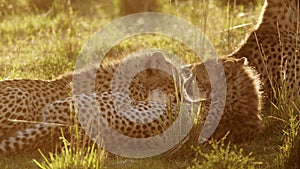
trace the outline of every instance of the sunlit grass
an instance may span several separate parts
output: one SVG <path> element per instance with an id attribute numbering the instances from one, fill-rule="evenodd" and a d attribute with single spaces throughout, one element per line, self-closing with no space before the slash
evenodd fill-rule
<path id="1" fill-rule="evenodd" d="M 77 1 L 62 8 L 57 5 L 53 11 L 33 9 L 30 5 L 29 0 L 17 0 L 9 1 L 5 0 L 0 2 L 0 38 L 0 80 L 7 78 L 51 79 L 63 73 L 73 70 L 77 56 L 81 48 L 94 32 L 113 19 L 118 17 L 117 0 L 109 2 L 91 0 L 86 5 Z M 198 169 L 205 165 L 215 165 L 214 161 L 230 163 L 240 167 L 277 168 L 273 163 L 277 154 L 282 156 L 275 161 L 279 163 L 300 156 L 294 155 L 291 150 L 297 150 L 299 135 L 299 125 L 289 117 L 283 120 L 286 122 L 285 133 L 281 141 L 280 129 L 275 134 L 269 130 L 274 128 L 264 129 L 263 133 L 254 141 L 243 147 L 243 152 L 238 146 L 219 144 L 212 144 L 208 151 L 201 151 L 194 164 L 192 156 L 188 159 L 182 158 L 185 154 L 179 154 L 179 159 L 169 161 L 161 158 L 151 158 L 139 160 L 107 158 L 103 157 L 102 151 L 91 147 L 87 150 L 63 148 L 60 153 L 44 153 L 45 157 L 37 152 L 33 153 L 27 152 L 23 155 L 10 156 L 0 155 L 0 168 L 34 168 L 38 165 L 42 168 L 67 168 L 92 166 L 93 167 L 124 168 L 183 168 L 194 165 Z M 162 7 L 161 11 L 180 16 L 199 26 L 211 41 L 220 55 L 228 54 L 238 47 L 255 24 L 261 8 L 261 4 L 252 7 L 238 6 L 217 6 L 215 1 L 204 1 L 200 3 L 193 4 L 191 0 L 171 5 L 168 0 L 161 0 Z M 109 56 L 117 58 L 140 48 L 155 48 L 174 53 L 187 62 L 193 62 L 194 53 L 183 44 L 169 37 L 149 35 L 143 35 L 126 39 L 110 51 Z M 264 118 L 264 123 L 271 123 L 271 119 Z M 282 107 L 287 106 L 286 102 L 281 101 Z M 63 140 L 66 145 L 68 140 Z M 31 160 L 36 158 L 36 163 Z M 255 163 L 261 161 L 264 163 Z"/>
<path id="2" fill-rule="evenodd" d="M 252 154 L 253 153 L 246 154 L 242 148 L 238 148 L 237 146 L 229 144 L 225 144 L 223 139 L 219 141 L 210 143 L 211 148 L 199 147 L 196 150 L 196 154 L 197 158 L 195 158 L 193 162 L 194 164 L 188 169 L 212 169 L 216 168 L 223 169 L 254 169 L 263 164 L 263 162 L 257 161 L 255 159 Z"/>
<path id="3" fill-rule="evenodd" d="M 33 160 L 34 162 L 39 168 L 44 169 L 63 169 L 67 168 L 88 169 L 104 169 L 105 151 L 97 148 L 97 144 L 96 143 L 92 145 L 92 146 L 85 149 L 79 149 L 79 147 L 72 147 L 68 146 L 70 145 L 69 141 L 62 137 L 63 145 L 62 152 L 60 153 L 49 153 L 49 157 L 45 156 L 40 150 L 40 152 L 43 158 L 43 162 L 40 162 L 36 160 Z"/>

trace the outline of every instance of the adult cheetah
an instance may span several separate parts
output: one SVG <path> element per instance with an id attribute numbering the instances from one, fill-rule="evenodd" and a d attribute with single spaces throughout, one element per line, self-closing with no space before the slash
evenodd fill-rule
<path id="1" fill-rule="evenodd" d="M 260 20 L 256 28 L 249 36 L 244 44 L 229 56 L 238 58 L 245 57 L 248 59 L 250 65 L 256 68 L 262 80 L 264 90 L 267 98 L 275 98 L 270 101 L 277 101 L 276 97 L 281 97 L 277 94 L 281 92 L 287 93 L 287 98 L 291 101 L 298 102 L 300 98 L 300 60 L 298 40 L 299 38 L 299 14 L 300 10 L 299 1 L 295 0 L 266 0 L 261 15 Z"/>

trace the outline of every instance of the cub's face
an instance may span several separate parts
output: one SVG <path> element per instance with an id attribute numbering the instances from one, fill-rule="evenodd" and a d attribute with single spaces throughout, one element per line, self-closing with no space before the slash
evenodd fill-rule
<path id="1" fill-rule="evenodd" d="M 196 64 L 185 66 L 183 69 L 184 73 L 183 77 L 184 81 L 183 84 L 183 88 L 185 96 L 185 99 L 192 102 L 197 102 L 203 100 L 205 100 L 209 98 L 210 86 L 210 82 L 208 74 L 203 63 L 196 63 Z"/>
<path id="2" fill-rule="evenodd" d="M 224 73 L 227 81 L 230 77 L 235 76 L 242 67 L 248 63 L 246 58 L 237 59 L 231 58 L 224 58 L 219 60 L 213 59 L 207 60 L 207 61 L 185 66 L 181 69 L 184 79 L 184 92 L 187 100 L 192 102 L 196 102 L 204 100 L 207 100 L 211 98 L 212 85 L 221 85 L 220 79 Z M 222 64 L 222 68 L 217 68 L 220 63 Z"/>
<path id="3" fill-rule="evenodd" d="M 149 100 L 162 102 L 175 101 L 176 99 L 175 95 L 176 91 L 175 87 L 176 87 L 175 83 L 173 83 L 177 80 L 173 78 L 179 76 L 179 74 L 177 70 L 177 67 L 166 57 L 164 53 L 157 51 L 150 54 L 148 59 L 147 57 L 144 62 L 147 69 L 144 70 L 136 74 L 132 80 L 137 81 L 145 88 L 148 93 Z"/>

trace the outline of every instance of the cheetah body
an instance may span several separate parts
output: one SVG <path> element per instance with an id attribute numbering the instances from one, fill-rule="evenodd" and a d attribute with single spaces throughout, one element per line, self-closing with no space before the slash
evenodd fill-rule
<path id="1" fill-rule="evenodd" d="M 212 134 L 212 138 L 219 139 L 225 136 L 229 132 L 227 139 L 233 142 L 242 142 L 254 138 L 260 130 L 262 126 L 260 114 L 262 103 L 262 99 L 260 89 L 260 82 L 256 71 L 247 65 L 247 59 L 245 58 L 238 59 L 230 58 L 223 58 L 219 60 L 211 59 L 201 63 L 197 63 L 190 66 L 193 76 L 186 80 L 185 84 L 186 94 L 189 98 L 193 98 L 195 100 L 203 100 L 202 107 L 203 114 L 208 114 L 207 111 L 211 110 L 214 117 L 205 117 L 210 123 L 207 123 L 208 134 Z M 193 77 L 196 81 L 196 87 L 198 87 L 200 94 L 193 97 L 192 82 Z M 222 71 L 216 68 L 221 64 L 224 70 L 226 80 L 224 84 L 220 84 L 222 77 Z M 209 131 L 214 123 L 217 123 L 218 125 L 214 132 Z M 220 94 L 220 90 L 226 91 L 225 98 Z M 222 117 L 219 122 L 214 119 L 217 117 Z M 212 85 L 218 85 L 218 88 L 212 88 Z M 204 140 L 208 139 L 209 135 L 204 136 Z M 209 77 L 209 70 L 211 74 L 212 78 Z M 202 130 L 206 129 L 205 124 Z M 199 128 L 194 132 L 199 132 Z M 221 103 L 225 101 L 225 105 Z"/>
<path id="2" fill-rule="evenodd" d="M 131 81 L 129 93 L 124 90 L 122 81 L 118 81 L 117 90 L 112 92 L 111 86 L 112 77 L 117 68 L 107 70 L 104 66 L 97 70 L 95 85 L 95 94 L 85 90 L 91 85 L 89 80 L 82 78 L 82 83 L 72 85 L 74 91 L 74 85 L 79 85 L 76 95 L 53 98 L 50 102 L 39 103 L 41 109 L 30 109 L 39 113 L 36 118 L 39 123 L 27 124 L 22 127 L 17 126 L 15 130 L 11 130 L 4 136 L 0 140 L 0 150 L 7 153 L 14 152 L 26 149 L 32 149 L 53 141 L 49 138 L 57 137 L 61 134 L 60 129 L 68 133 L 68 127 L 80 123 L 80 128 L 87 129 L 83 132 L 91 133 L 92 139 L 96 138 L 99 133 L 99 128 L 109 139 L 108 143 L 114 146 L 117 139 L 111 138 L 110 128 L 125 136 L 133 138 L 149 138 L 161 134 L 172 125 L 178 114 L 178 105 L 174 102 L 169 103 L 163 102 L 159 99 L 154 101 L 148 99 L 152 90 L 162 91 L 174 96 L 175 90 L 174 79 L 154 68 L 138 73 Z M 244 62 L 224 59 L 222 61 L 226 76 L 226 80 L 230 81 L 224 114 L 218 127 L 212 137 L 218 139 L 229 131 L 232 133 L 229 138 L 234 141 L 247 140 L 251 138 L 260 129 L 261 123 L 258 113 L 261 101 L 258 89 L 259 82 L 255 80 L 256 75 Z M 223 112 L 214 101 L 207 98 L 208 101 L 203 104 L 201 113 L 204 115 L 199 118 L 200 124 L 192 128 L 191 134 L 196 133 L 198 137 L 203 126 L 205 117 L 209 118 L 208 113 L 211 107 L 216 115 Z M 55 86 L 68 86 L 73 76 L 69 74 L 61 77 L 58 80 L 42 82 L 52 86 L 54 91 L 46 94 L 35 100 L 40 102 L 45 98 L 52 96 L 52 92 L 60 92 Z M 199 74 L 198 69 L 203 64 L 199 63 L 188 67 L 194 74 L 198 78 L 198 82 L 205 82 L 206 74 Z M 32 120 L 31 115 L 31 111 L 27 108 L 24 115 L 26 120 Z M 1 111 L 1 119 L 7 119 L 6 115 L 7 111 Z M 2 81 L 0 84 L 10 86 L 11 81 Z M 158 62 L 151 60 L 150 64 L 165 64 L 160 60 Z M 17 83 L 32 83 L 32 80 L 21 80 Z M 24 106 L 30 107 L 32 99 L 27 97 L 28 102 Z M 83 71 L 84 77 L 90 77 L 89 72 Z M 71 92 L 70 89 L 63 88 L 64 94 Z M 45 88 L 40 87 L 42 91 L 47 91 L 49 86 L 45 85 Z M 29 93 L 35 90 L 36 86 L 27 87 L 32 89 Z M 211 92 L 209 88 L 203 88 L 207 93 Z M 9 95 L 5 89 L 2 95 Z M 12 101 L 12 105 L 18 107 L 19 105 Z M 169 61 L 164 65 L 168 70 Z M 250 110 L 245 111 L 241 106 L 244 106 Z M 248 84 L 243 87 L 239 86 L 243 83 Z M 238 100 L 240 97 L 246 100 Z M 91 119 L 93 123 L 88 125 Z M 200 77 L 205 78 L 199 81 Z M 156 78 L 156 82 L 151 80 Z M 54 82 L 60 82 L 56 85 Z M 7 105 L 2 102 L 1 105 Z M 11 112 L 15 114 L 19 112 Z"/>
<path id="3" fill-rule="evenodd" d="M 60 104 L 71 100 L 70 97 L 74 93 L 79 96 L 86 94 L 99 94 L 115 92 L 121 92 L 135 101 L 144 101 L 151 97 L 151 91 L 157 88 L 160 84 L 164 84 L 165 88 L 159 89 L 159 93 L 163 91 L 170 95 L 175 93 L 175 87 L 173 77 L 162 71 L 155 68 L 155 65 L 163 64 L 165 68 L 172 69 L 169 61 L 159 53 L 156 55 L 151 52 L 142 52 L 132 55 L 132 58 L 127 60 L 125 66 L 120 68 L 121 62 L 117 62 L 101 65 L 97 67 L 73 73 L 69 73 L 51 81 L 22 79 L 18 80 L 5 80 L 0 82 L 0 120 L 1 124 L 0 129 L 0 141 L 2 141 L 2 145 L 11 145 L 0 148 L 5 152 L 21 150 L 25 148 L 22 144 L 25 142 L 35 143 L 34 136 L 41 137 L 34 128 L 44 127 L 44 125 L 38 123 L 53 123 L 70 122 L 70 105 L 62 107 Z M 113 78 L 116 72 L 123 77 L 122 81 L 117 78 L 115 82 L 116 88 L 112 89 Z M 55 113 L 52 115 L 46 113 L 50 105 L 55 107 L 59 113 Z M 128 71 L 135 71 L 140 70 L 136 76 L 128 77 Z M 75 76 L 80 76 L 80 80 L 74 80 Z M 160 76 L 161 81 L 154 81 L 158 78 L 155 76 Z M 42 136 L 46 136 L 48 132 L 43 132 Z M 27 132 L 25 136 L 22 131 Z M 144 70 L 141 67 L 149 68 Z M 27 133 L 33 130 L 36 132 Z M 15 140 L 14 145 L 10 144 Z M 108 111 L 112 110 L 108 106 Z M 94 88 L 94 91 L 89 90 Z M 172 96 L 173 100 L 176 97 Z M 101 110 L 103 111 L 103 106 Z M 104 102 L 105 100 L 100 101 Z"/>
<path id="4" fill-rule="evenodd" d="M 263 86 L 263 89 L 267 98 L 274 98 L 269 101 L 275 101 L 274 95 L 279 98 L 278 92 L 283 91 L 287 91 L 287 98 L 292 101 L 296 101 L 300 99 L 300 68 L 299 41 L 299 13 L 300 9 L 297 0 L 266 0 L 262 11 L 260 20 L 257 27 L 250 35 L 241 47 L 230 55 L 237 58 L 244 57 L 248 59 L 250 65 L 256 68 L 257 71 L 260 75 Z"/>

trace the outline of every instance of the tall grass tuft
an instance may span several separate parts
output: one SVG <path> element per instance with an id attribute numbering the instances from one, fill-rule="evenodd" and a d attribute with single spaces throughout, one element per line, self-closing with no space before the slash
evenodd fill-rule
<path id="1" fill-rule="evenodd" d="M 83 129 L 79 126 L 79 122 L 77 116 L 78 110 L 77 108 L 73 109 L 72 105 L 70 103 L 70 118 L 74 120 L 74 125 L 70 126 L 67 132 L 68 136 L 70 133 L 70 138 L 64 135 L 64 131 L 62 128 L 61 133 L 62 147 L 58 148 L 55 153 L 49 152 L 49 157 L 47 157 L 39 150 L 40 153 L 44 161 L 39 163 L 36 159 L 34 162 L 39 168 L 44 169 L 66 169 L 64 168 L 72 169 L 74 168 L 79 169 L 100 169 L 104 168 L 105 150 L 97 147 L 97 142 L 91 142 L 91 139 L 84 133 Z M 71 113 L 75 111 L 75 115 Z"/>
<path id="2" fill-rule="evenodd" d="M 296 169 L 300 168 L 300 118 L 299 101 L 293 90 L 291 89 L 291 85 L 287 83 L 286 78 L 293 74 L 289 73 L 289 69 L 286 62 L 282 59 L 281 63 L 282 67 L 280 79 L 278 84 L 272 84 L 273 95 L 275 103 L 272 103 L 274 108 L 273 113 L 273 117 L 280 122 L 275 123 L 275 127 L 278 131 L 282 133 L 282 145 L 280 148 L 280 152 L 277 157 L 278 167 L 281 168 L 292 169 Z M 291 70 L 291 72 L 297 74 L 296 70 Z M 282 58 L 287 57 L 282 54 Z M 297 81 L 297 77 L 295 77 L 295 81 Z"/>
<path id="3" fill-rule="evenodd" d="M 279 166 L 281 168 L 292 169 L 296 169 L 300 168 L 300 126 L 299 115 L 297 116 L 291 117 L 291 118 L 288 123 L 288 128 L 282 131 L 284 132 L 283 139 L 284 143 L 280 148 L 279 160 L 277 161 L 280 161 Z"/>
<path id="4" fill-rule="evenodd" d="M 271 117 L 276 119 L 275 123 L 272 123 L 273 129 L 277 129 L 274 131 L 281 132 L 278 134 L 282 135 L 282 146 L 280 146 L 280 150 L 276 160 L 278 164 L 277 166 L 280 168 L 292 169 L 296 169 L 300 168 L 300 160 L 299 162 L 300 156 L 300 113 L 298 105 L 299 105 L 296 100 L 292 99 L 294 97 L 288 96 L 291 94 L 286 86 L 287 86 L 286 82 L 282 79 L 282 87 L 278 88 L 273 87 L 273 91 L 276 103 L 272 103 L 274 109 Z"/>
<path id="5" fill-rule="evenodd" d="M 253 169 L 257 167 L 259 165 L 263 163 L 261 162 L 256 162 L 254 156 L 253 158 L 251 153 L 246 155 L 244 155 L 244 153 L 243 149 L 239 148 L 235 145 L 227 144 L 224 143 L 224 139 L 223 139 L 219 141 L 213 141 L 208 144 L 211 146 L 208 151 L 206 147 L 197 147 L 196 150 L 196 157 L 194 160 L 193 165 L 188 168 L 191 169 L 214 169 L 212 168 L 221 169 Z"/>
<path id="6" fill-rule="evenodd" d="M 54 153 L 49 152 L 49 157 L 46 156 L 43 152 L 39 150 L 40 153 L 43 159 L 43 162 L 40 162 L 34 159 L 34 162 L 39 168 L 44 169 L 74 169 L 72 168 L 81 169 L 100 169 L 104 168 L 105 152 L 103 149 L 100 149 L 96 148 L 97 144 L 95 143 L 90 146 L 86 148 L 83 148 L 77 144 L 73 145 L 73 139 L 70 143 L 64 136 L 62 136 L 63 146 L 61 150 L 62 151 L 57 151 Z"/>
<path id="7" fill-rule="evenodd" d="M 300 115 L 300 111 L 299 114 L 294 116 L 290 117 L 289 121 L 285 122 L 287 123 L 287 127 L 283 131 L 283 144 L 280 148 L 280 152 L 278 156 L 279 162 L 278 166 L 281 168 L 291 169 L 295 169 L 300 168 L 300 120 L 299 122 Z"/>

